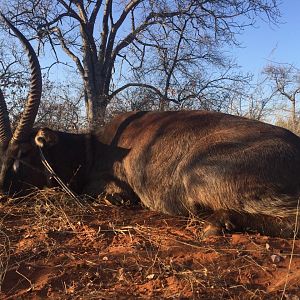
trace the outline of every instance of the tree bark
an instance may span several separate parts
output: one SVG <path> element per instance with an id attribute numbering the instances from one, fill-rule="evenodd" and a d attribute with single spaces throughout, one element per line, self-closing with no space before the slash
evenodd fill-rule
<path id="1" fill-rule="evenodd" d="M 296 125 L 296 102 L 294 97 L 293 97 L 290 99 L 292 103 L 292 116 L 293 130 L 295 131 L 297 126 Z"/>
<path id="2" fill-rule="evenodd" d="M 86 103 L 87 103 L 86 108 L 87 115 L 89 127 L 89 129 L 93 131 L 97 129 L 99 126 L 103 126 L 105 124 L 105 120 L 106 110 L 108 103 L 108 99 L 107 95 L 94 95 L 87 98 Z"/>

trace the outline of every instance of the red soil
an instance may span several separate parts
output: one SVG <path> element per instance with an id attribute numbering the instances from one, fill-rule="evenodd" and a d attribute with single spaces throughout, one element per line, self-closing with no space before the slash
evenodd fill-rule
<path id="1" fill-rule="evenodd" d="M 55 192 L 43 192 L 21 200 L 8 200 L 0 205 L 0 299 L 169 299 L 277 299 L 300 300 L 300 240 L 295 241 L 292 255 L 293 241 L 262 236 L 255 234 L 235 234 L 201 240 L 200 233 L 202 223 L 198 220 L 167 216 L 138 207 L 124 207 L 107 205 L 103 202 L 82 202 L 84 208 L 63 194 Z"/>

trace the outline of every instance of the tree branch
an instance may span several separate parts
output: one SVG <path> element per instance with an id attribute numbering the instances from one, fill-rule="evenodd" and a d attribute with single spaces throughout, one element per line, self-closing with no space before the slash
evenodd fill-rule
<path id="1" fill-rule="evenodd" d="M 165 97 L 158 88 L 155 87 L 151 85 L 143 83 L 128 83 L 119 88 L 109 95 L 109 99 L 111 99 L 117 95 L 117 94 L 126 89 L 130 87 L 140 87 L 148 89 L 150 89 L 156 92 L 158 96 L 166 100 L 173 102 L 177 104 L 179 104 L 179 102 L 177 100 L 169 98 L 167 99 L 165 99 Z"/>
<path id="2" fill-rule="evenodd" d="M 108 23 L 109 16 L 111 15 L 112 11 L 112 0 L 106 0 L 102 23 L 101 42 L 99 52 L 99 61 L 102 66 L 103 64 L 103 63 L 105 55 L 107 42 L 108 36 L 108 32 L 109 28 Z"/>
<path id="3" fill-rule="evenodd" d="M 103 0 L 97 0 L 92 12 L 89 20 L 89 23 L 94 25 L 99 11 L 103 2 Z"/>
<path id="4" fill-rule="evenodd" d="M 57 36 L 61 44 L 62 48 L 66 53 L 76 64 L 79 71 L 82 76 L 84 76 L 84 69 L 81 63 L 79 58 L 68 48 L 66 44 L 63 36 L 59 27 L 55 27 L 54 29 L 53 27 L 53 31 L 57 33 Z"/>
<path id="5" fill-rule="evenodd" d="M 76 0 L 78 1 L 75 1 L 75 5 L 76 5 L 78 9 L 80 14 L 79 15 L 81 20 L 83 20 L 86 25 L 88 22 L 88 17 L 84 7 L 83 4 L 82 0 L 80 1 Z"/>

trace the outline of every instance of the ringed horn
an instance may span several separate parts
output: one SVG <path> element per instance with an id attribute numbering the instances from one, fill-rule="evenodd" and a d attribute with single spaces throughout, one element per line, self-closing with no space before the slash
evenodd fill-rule
<path id="1" fill-rule="evenodd" d="M 30 89 L 28 97 L 26 102 L 25 107 L 20 120 L 12 137 L 11 130 L 9 120 L 8 113 L 5 102 L 2 92 L 0 92 L 0 142 L 2 145 L 9 141 L 12 143 L 21 142 L 27 140 L 29 137 L 37 114 L 40 102 L 42 90 L 42 80 L 41 71 L 38 59 L 31 45 L 25 37 L 0 11 L 0 15 L 2 18 L 17 36 L 23 45 L 25 49 L 28 54 L 31 72 Z"/>
<path id="2" fill-rule="evenodd" d="M 2 145 L 6 147 L 11 139 L 12 135 L 11 127 L 10 124 L 9 117 L 5 100 L 2 92 L 0 88 L 0 143 L 1 147 Z"/>

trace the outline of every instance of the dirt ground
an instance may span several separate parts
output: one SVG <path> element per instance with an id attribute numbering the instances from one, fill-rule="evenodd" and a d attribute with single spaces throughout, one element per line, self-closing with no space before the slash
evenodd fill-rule
<path id="1" fill-rule="evenodd" d="M 60 192 L 49 191 L 36 193 L 23 199 L 3 200 L 0 205 L 0 299 L 277 299 L 300 300 L 300 240 L 295 241 L 250 234 L 235 234 L 201 240 L 200 235 L 202 223 L 194 218 L 173 217 L 149 211 L 141 207 L 115 206 L 109 205 L 104 200 L 93 202 L 88 200 L 77 202 Z"/>

